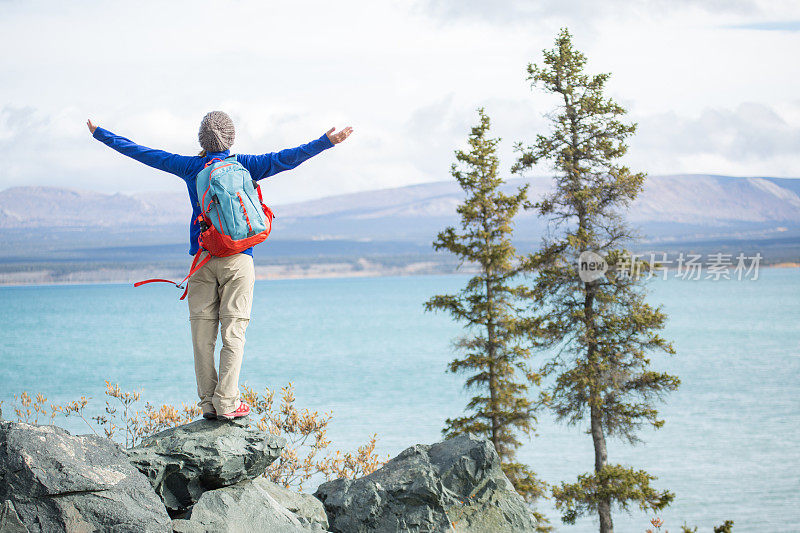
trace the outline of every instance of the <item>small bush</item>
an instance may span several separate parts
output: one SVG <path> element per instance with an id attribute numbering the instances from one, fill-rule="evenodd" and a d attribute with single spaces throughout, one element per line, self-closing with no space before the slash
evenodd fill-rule
<path id="1" fill-rule="evenodd" d="M 324 415 L 295 407 L 294 386 L 291 382 L 282 388 L 280 406 L 275 409 L 274 402 L 275 392 L 266 387 L 264 393 L 258 393 L 247 387 L 242 388 L 242 397 L 251 407 L 250 424 L 262 431 L 285 438 L 287 443 L 279 459 L 272 463 L 263 475 L 276 483 L 302 492 L 304 483 L 317 474 L 321 474 L 328 480 L 339 478 L 356 478 L 370 473 L 386 463 L 389 457 L 382 461 L 375 453 L 377 434 L 373 434 L 369 441 L 354 452 L 343 453 L 338 450 L 323 456 L 331 443 L 326 437 L 327 427 L 333 417 L 332 411 Z M 26 392 L 14 396 L 14 412 L 18 422 L 38 424 L 40 419 L 49 418 L 51 424 L 58 415 L 79 417 L 96 434 L 115 441 L 129 448 L 135 446 L 151 435 L 168 428 L 186 424 L 203 414 L 198 406 L 181 404 L 179 408 L 168 404 L 158 406 L 145 402 L 143 409 L 136 408 L 141 399 L 141 391 L 123 392 L 119 385 L 106 380 L 106 399 L 103 414 L 87 418 L 85 412 L 90 399 L 85 397 L 60 405 L 47 403 L 46 397 L 40 393 L 33 398 Z"/>

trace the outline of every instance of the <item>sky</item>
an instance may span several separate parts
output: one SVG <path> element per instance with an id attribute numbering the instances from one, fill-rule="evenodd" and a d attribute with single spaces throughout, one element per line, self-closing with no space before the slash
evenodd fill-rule
<path id="1" fill-rule="evenodd" d="M 198 152 L 197 129 L 205 112 L 218 109 L 229 113 L 237 126 L 233 153 L 265 153 L 300 145 L 321 136 L 328 128 L 351 126 L 356 130 L 346 142 L 262 184 L 270 203 L 279 204 L 351 192 L 447 180 L 456 149 L 463 148 L 481 105 L 492 119 L 493 135 L 500 138 L 501 169 L 509 178 L 516 142 L 530 143 L 549 128 L 545 116 L 555 105 L 553 97 L 529 86 L 525 67 L 538 62 L 563 26 L 570 29 L 576 47 L 587 55 L 589 73 L 611 72 L 608 93 L 625 107 L 638 128 L 625 161 L 632 169 L 653 174 L 705 173 L 744 176 L 800 177 L 800 2 L 779 0 L 536 0 L 396 0 L 271 2 L 243 0 L 176 0 L 152 2 L 0 0 L 1 33 L 0 82 L 0 188 L 40 185 L 113 193 L 184 190 L 183 180 L 125 158 L 90 137 L 85 119 L 144 145 L 190 156 Z M 530 174 L 547 175 L 553 171 L 544 163 Z"/>

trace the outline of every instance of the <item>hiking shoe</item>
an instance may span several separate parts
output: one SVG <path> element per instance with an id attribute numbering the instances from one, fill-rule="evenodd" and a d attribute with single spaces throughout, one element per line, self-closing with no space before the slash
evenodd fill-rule
<path id="1" fill-rule="evenodd" d="M 235 411 L 228 413 L 223 414 L 218 416 L 218 418 L 222 418 L 230 420 L 236 418 L 248 416 L 250 412 L 250 408 L 248 404 L 244 402 L 239 401 L 239 404 Z"/>
<path id="2" fill-rule="evenodd" d="M 211 411 L 203 412 L 203 418 L 207 419 L 208 420 L 215 420 L 218 418 L 215 409 Z"/>

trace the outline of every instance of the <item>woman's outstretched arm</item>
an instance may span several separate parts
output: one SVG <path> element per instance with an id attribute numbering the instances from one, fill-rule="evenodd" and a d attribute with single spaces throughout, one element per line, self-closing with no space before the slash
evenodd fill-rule
<path id="1" fill-rule="evenodd" d="M 183 156 L 139 145 L 124 137 L 116 135 L 94 124 L 88 119 L 87 125 L 94 138 L 121 153 L 151 167 L 182 177 L 186 175 L 189 168 L 195 158 L 191 156 Z"/>
<path id="2" fill-rule="evenodd" d="M 237 160 L 247 168 L 254 179 L 259 180 L 286 170 L 293 169 L 306 160 L 335 145 L 345 140 L 353 131 L 352 127 L 348 127 L 336 132 L 334 127 L 317 139 L 294 148 L 285 149 L 278 152 L 267 153 L 262 155 L 253 155 L 237 154 Z"/>

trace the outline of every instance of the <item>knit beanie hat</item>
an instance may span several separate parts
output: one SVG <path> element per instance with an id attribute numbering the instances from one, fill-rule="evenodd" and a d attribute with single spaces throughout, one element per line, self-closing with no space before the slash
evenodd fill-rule
<path id="1" fill-rule="evenodd" d="M 233 122 L 227 114 L 221 111 L 213 111 L 206 114 L 202 120 L 200 127 L 198 136 L 200 145 L 208 153 L 227 151 L 232 145 L 235 137 L 235 131 Z"/>

